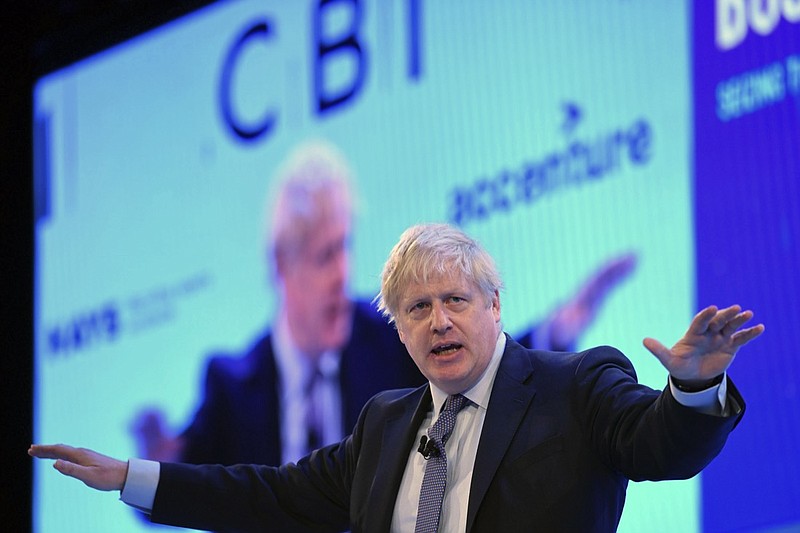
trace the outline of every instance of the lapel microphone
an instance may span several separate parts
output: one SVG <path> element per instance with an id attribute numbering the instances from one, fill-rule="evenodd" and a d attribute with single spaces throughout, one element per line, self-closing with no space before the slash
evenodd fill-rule
<path id="1" fill-rule="evenodd" d="M 425 435 L 423 435 L 420 440 L 420 443 L 417 451 L 423 456 L 425 460 L 428 460 L 431 456 L 438 457 L 440 453 L 438 448 L 434 441 L 430 439 Z"/>

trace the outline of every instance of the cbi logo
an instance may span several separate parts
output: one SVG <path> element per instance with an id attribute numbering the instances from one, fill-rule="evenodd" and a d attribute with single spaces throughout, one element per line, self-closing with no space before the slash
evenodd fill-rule
<path id="1" fill-rule="evenodd" d="M 311 112 L 317 117 L 322 117 L 345 104 L 352 103 L 362 91 L 369 74 L 370 60 L 374 60 L 365 37 L 365 21 L 363 1 L 359 0 L 316 0 L 311 7 L 311 45 L 300 64 L 304 66 L 309 58 L 309 76 L 295 75 L 297 79 L 308 79 L 310 83 L 309 91 L 299 86 L 291 86 L 288 91 L 293 99 L 308 93 L 311 98 Z M 263 16 L 250 22 L 234 40 L 224 56 L 219 83 L 219 109 L 226 127 L 236 137 L 245 141 L 263 140 L 273 133 L 283 114 L 292 114 L 274 101 L 276 97 L 265 94 L 247 95 L 247 98 L 264 99 L 257 106 L 261 110 L 242 112 L 237 99 L 243 96 L 235 90 L 236 78 L 248 75 L 247 69 L 265 70 L 271 67 L 264 61 L 254 65 L 248 58 L 256 50 L 262 51 L 267 46 L 271 54 L 280 53 L 281 48 L 275 19 Z M 406 77 L 415 81 L 421 77 L 420 24 L 422 0 L 406 0 L 405 11 Z M 266 73 L 267 84 L 278 81 L 284 71 L 274 68 Z M 392 61 L 387 50 L 383 60 Z M 373 10 L 377 12 L 382 6 L 376 3 Z"/>
<path id="2" fill-rule="evenodd" d="M 733 49 L 742 43 L 747 35 L 749 29 L 762 36 L 770 35 L 778 25 L 782 18 L 791 23 L 800 23 L 800 0 L 716 0 L 715 23 L 715 37 L 717 48 L 724 51 Z"/>

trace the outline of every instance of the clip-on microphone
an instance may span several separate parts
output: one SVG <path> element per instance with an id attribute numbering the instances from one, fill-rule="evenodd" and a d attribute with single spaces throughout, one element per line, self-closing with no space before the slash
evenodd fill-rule
<path id="1" fill-rule="evenodd" d="M 434 441 L 430 439 L 425 435 L 423 435 L 420 440 L 420 444 L 418 448 L 418 452 L 423 456 L 425 460 L 428 460 L 431 456 L 438 457 L 440 453 L 438 448 Z"/>

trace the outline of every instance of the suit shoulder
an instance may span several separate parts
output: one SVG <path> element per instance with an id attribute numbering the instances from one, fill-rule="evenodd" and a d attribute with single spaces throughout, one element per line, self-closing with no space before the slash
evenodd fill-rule
<path id="1" fill-rule="evenodd" d="M 426 392 L 428 385 L 427 384 L 414 388 L 408 388 L 384 390 L 375 394 L 364 406 L 362 410 L 362 417 L 367 416 L 376 416 L 379 418 L 386 416 L 391 416 L 396 412 L 402 412 L 408 409 L 409 405 L 416 405 L 422 396 Z"/>
<path id="2" fill-rule="evenodd" d="M 633 366 L 630 360 L 618 349 L 611 346 L 603 345 L 591 348 L 579 353 L 579 369 L 587 370 L 608 365 L 612 365 L 620 367 L 627 371 L 633 371 Z"/>
<path id="3" fill-rule="evenodd" d="M 244 353 L 216 352 L 209 355 L 206 372 L 209 379 L 214 378 L 239 381 L 248 379 L 263 367 L 274 365 L 271 343 L 269 332 L 256 339 Z"/>
<path id="4" fill-rule="evenodd" d="M 598 372 L 612 367 L 621 369 L 626 373 L 635 376 L 632 364 L 628 358 L 619 350 L 610 346 L 599 346 L 576 352 L 568 352 L 539 350 L 522 348 L 529 359 L 536 373 L 540 376 L 556 377 L 556 375 L 577 376 L 581 374 Z"/>
<path id="5" fill-rule="evenodd" d="M 420 387 L 416 388 L 406 388 L 386 390 L 379 392 L 372 397 L 371 402 L 381 405 L 388 405 L 394 402 L 404 401 L 419 391 Z"/>

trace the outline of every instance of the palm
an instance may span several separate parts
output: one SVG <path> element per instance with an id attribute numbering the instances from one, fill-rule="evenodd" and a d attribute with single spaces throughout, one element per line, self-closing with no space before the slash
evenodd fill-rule
<path id="1" fill-rule="evenodd" d="M 658 358 L 673 377 L 682 380 L 708 380 L 725 372 L 732 362 L 739 348 L 758 336 L 765 330 L 762 324 L 740 330 L 739 328 L 752 318 L 752 311 L 743 311 L 736 305 L 720 310 L 713 306 L 704 309 L 695 316 L 683 337 L 670 349 L 654 339 L 648 338 L 644 340 L 645 347 Z"/>

